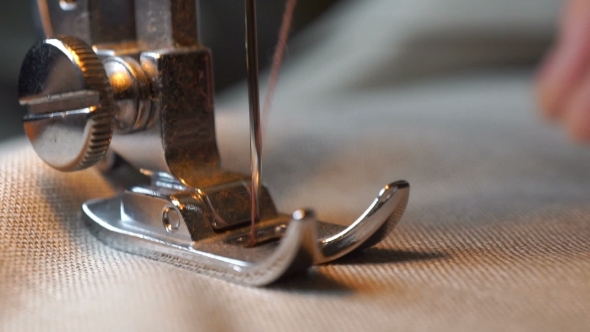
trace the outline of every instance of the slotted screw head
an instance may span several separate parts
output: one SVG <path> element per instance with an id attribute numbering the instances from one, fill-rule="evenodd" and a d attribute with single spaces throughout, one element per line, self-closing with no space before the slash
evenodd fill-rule
<path id="1" fill-rule="evenodd" d="M 25 132 L 37 154 L 49 165 L 61 171 L 76 171 L 92 166 L 102 158 L 108 149 L 113 132 L 114 106 L 113 93 L 106 73 L 102 63 L 91 47 L 80 40 L 72 37 L 60 37 L 40 41 L 27 53 L 22 65 L 19 80 L 19 102 L 28 107 L 28 114 L 24 119 Z"/>

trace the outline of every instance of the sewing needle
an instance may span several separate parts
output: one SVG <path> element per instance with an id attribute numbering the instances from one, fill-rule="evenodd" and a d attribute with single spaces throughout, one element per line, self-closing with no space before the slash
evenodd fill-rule
<path id="1" fill-rule="evenodd" d="M 255 225 L 260 219 L 260 205 L 261 173 L 261 145 L 262 136 L 260 124 L 259 78 L 258 57 L 257 32 L 256 11 L 256 4 L 255 0 L 245 0 L 246 49 L 247 57 L 247 75 L 249 99 L 250 123 L 250 147 L 251 171 L 252 177 L 251 182 L 251 219 L 252 225 L 250 233 L 250 238 L 249 245 L 253 247 L 256 243 Z"/>

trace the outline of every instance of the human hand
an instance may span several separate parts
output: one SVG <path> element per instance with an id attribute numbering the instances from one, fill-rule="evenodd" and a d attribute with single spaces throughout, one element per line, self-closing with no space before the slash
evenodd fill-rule
<path id="1" fill-rule="evenodd" d="M 559 38 L 554 48 L 550 53 L 542 66 L 536 81 L 536 91 L 539 102 L 545 116 L 562 124 L 575 141 L 590 142 L 590 0 L 567 0 L 566 7 L 561 20 Z"/>

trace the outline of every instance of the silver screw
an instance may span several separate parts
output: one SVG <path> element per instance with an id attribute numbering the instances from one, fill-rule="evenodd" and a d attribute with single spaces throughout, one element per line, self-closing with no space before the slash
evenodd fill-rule
<path id="1" fill-rule="evenodd" d="M 22 106 L 28 106 L 28 114 L 23 121 L 25 131 L 36 153 L 49 165 L 61 171 L 74 171 L 83 169 L 94 165 L 104 156 L 110 144 L 113 131 L 114 98 L 109 81 L 100 59 L 89 45 L 73 37 L 58 37 L 44 40 L 36 44 L 27 54 L 22 65 L 19 80 L 19 100 Z"/>
<path id="2" fill-rule="evenodd" d="M 175 232 L 180 226 L 181 218 L 177 210 L 173 207 L 166 207 L 163 211 L 162 218 L 164 226 L 168 232 Z"/>

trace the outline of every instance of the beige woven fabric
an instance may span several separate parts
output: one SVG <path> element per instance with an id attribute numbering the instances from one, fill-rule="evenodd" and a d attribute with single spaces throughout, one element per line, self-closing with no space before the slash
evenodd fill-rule
<path id="1" fill-rule="evenodd" d="M 114 191 L 95 170 L 63 175 L 41 164 L 24 140 L 2 145 L 0 152 L 0 331 L 36 330 L 128 330 L 355 331 L 461 331 L 484 330 L 541 331 L 586 331 L 590 324 L 590 150 L 572 146 L 553 131 L 534 121 L 528 95 L 528 74 L 479 74 L 412 87 L 306 100 L 279 99 L 269 130 L 265 154 L 266 181 L 281 210 L 288 211 L 304 206 L 314 206 L 324 220 L 347 223 L 366 207 L 384 183 L 404 177 L 413 184 L 409 207 L 395 233 L 379 246 L 333 265 L 317 267 L 306 276 L 265 289 L 244 288 L 161 263 L 113 250 L 91 237 L 79 220 L 79 204 L 88 199 L 111 195 Z M 218 117 L 221 151 L 228 168 L 247 171 L 246 113 L 227 110 Z M 231 108 L 228 101 L 219 108 Z"/>

